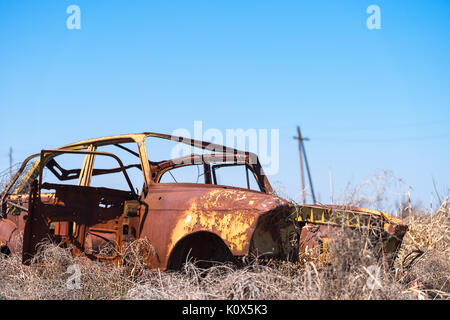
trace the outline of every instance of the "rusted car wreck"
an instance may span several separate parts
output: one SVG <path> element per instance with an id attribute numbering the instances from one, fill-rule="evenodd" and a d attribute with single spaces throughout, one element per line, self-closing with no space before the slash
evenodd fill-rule
<path id="1" fill-rule="evenodd" d="M 51 150 L 45 150 L 26 159 L 16 175 L 1 195 L 0 248 L 3 253 L 22 252 L 23 263 L 28 263 L 35 254 L 39 243 L 46 239 L 71 247 L 74 255 L 82 253 L 91 258 L 103 261 L 121 262 L 123 249 L 137 239 L 147 239 L 153 248 L 153 253 L 147 257 L 148 268 L 177 269 L 189 258 L 201 261 L 232 261 L 242 257 L 259 256 L 296 261 L 301 253 L 317 247 L 319 255 L 341 227 L 375 230 L 380 244 L 378 253 L 391 265 L 407 228 L 402 222 L 384 213 L 367 209 L 317 205 L 297 206 L 275 195 L 256 155 L 212 143 L 157 133 L 143 133 L 122 135 L 82 141 Z M 201 152 L 174 159 L 150 160 L 158 151 L 147 146 L 151 139 L 170 141 Z M 194 179 L 176 179 L 175 174 L 182 168 L 195 170 Z M 226 178 L 241 179 L 244 183 L 239 186 L 219 181 L 220 172 Z M 81 157 L 80 164 L 69 170 L 76 161 L 59 161 L 64 157 Z M 135 160 L 125 164 L 117 154 L 119 150 Z M 98 186 L 93 183 L 94 178 L 115 176 Z M 227 171 L 232 168 L 242 170 L 239 176 L 228 175 Z M 137 171 L 137 186 L 129 174 L 130 170 Z M 109 159 L 108 167 L 99 167 L 100 159 Z M 125 187 L 111 187 L 120 179 Z M 101 250 L 106 245 L 112 246 L 113 250 Z"/>

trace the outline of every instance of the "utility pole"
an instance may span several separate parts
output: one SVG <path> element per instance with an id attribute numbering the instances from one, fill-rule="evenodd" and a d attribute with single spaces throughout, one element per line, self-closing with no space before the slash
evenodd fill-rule
<path id="1" fill-rule="evenodd" d="M 303 140 L 306 140 L 305 138 L 301 140 L 302 150 L 303 154 L 307 171 L 309 183 L 310 185 L 312 198 L 315 205 L 316 201 L 312 180 L 311 175 L 307 158 L 306 153 L 305 147 L 303 143 Z M 308 140 L 310 139 L 306 139 Z"/>
<path id="2" fill-rule="evenodd" d="M 305 137 L 302 137 L 300 128 L 301 127 L 297 126 L 297 136 L 292 137 L 298 141 L 299 154 L 300 164 L 301 178 L 302 198 L 302 202 L 304 205 L 306 201 L 305 186 L 304 179 L 303 160 L 303 156 L 304 158 L 308 176 L 308 178 L 311 190 L 313 202 L 315 205 L 316 201 L 316 200 L 312 182 L 312 180 L 309 167 L 305 149 L 303 142 L 304 141 L 309 141 L 309 138 Z"/>
<path id="3" fill-rule="evenodd" d="M 313 203 L 316 203 L 315 195 L 313 187 L 312 180 L 308 163 L 306 155 L 305 147 L 304 146 L 303 141 L 309 141 L 309 138 L 305 137 L 302 137 L 300 128 L 301 127 L 297 126 L 297 136 L 292 137 L 298 141 L 299 154 L 300 164 L 301 177 L 302 199 L 303 205 L 306 201 L 305 187 L 304 180 L 303 160 L 303 156 L 304 158 L 306 167 L 308 175 L 308 178 L 311 190 L 313 201 Z"/>
<path id="4" fill-rule="evenodd" d="M 305 204 L 306 197 L 305 192 L 304 180 L 303 161 L 302 142 L 303 139 L 310 140 L 307 138 L 302 138 L 300 128 L 301 127 L 297 126 L 297 136 L 293 138 L 297 140 L 298 140 L 299 157 L 300 161 L 301 180 L 302 200 L 302 204 Z"/>

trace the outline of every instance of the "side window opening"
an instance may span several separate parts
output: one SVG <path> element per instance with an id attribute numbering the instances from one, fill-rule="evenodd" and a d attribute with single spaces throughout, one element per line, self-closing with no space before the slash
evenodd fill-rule
<path id="1" fill-rule="evenodd" d="M 205 183 L 205 176 L 204 169 L 203 165 L 187 165 L 171 169 L 167 171 L 161 176 L 160 183 Z"/>
<path id="2" fill-rule="evenodd" d="M 102 187 L 106 188 L 126 191 L 130 191 L 130 186 L 118 161 L 114 158 L 110 156 L 99 154 L 92 155 L 72 153 L 63 153 L 56 156 L 47 163 L 43 171 L 42 182 L 69 185 L 83 185 L 95 187 Z M 137 195 L 144 184 L 144 177 L 141 168 L 139 157 L 125 150 L 112 146 L 105 146 L 96 151 L 112 153 L 121 160 L 132 185 L 134 191 Z M 88 157 L 93 157 L 89 161 Z"/>
<path id="3" fill-rule="evenodd" d="M 209 183 L 217 185 L 223 185 L 258 191 L 261 191 L 253 172 L 244 164 L 224 163 L 212 164 L 206 168 L 211 168 L 210 171 L 205 173 L 205 166 L 201 165 L 187 165 L 171 169 L 165 172 L 161 177 L 159 183 Z"/>
<path id="4" fill-rule="evenodd" d="M 95 158 L 91 182 L 90 186 L 95 187 L 101 187 L 118 190 L 129 191 L 130 188 L 117 160 L 111 157 L 99 155 L 96 155 Z M 142 172 L 139 156 L 135 143 L 130 143 L 125 145 L 126 149 L 123 149 L 114 145 L 103 146 L 98 148 L 97 151 L 111 153 L 118 157 L 122 163 L 137 195 L 139 194 L 144 184 L 144 176 Z"/>
<path id="5" fill-rule="evenodd" d="M 130 187 L 117 161 L 110 157 L 106 156 L 96 155 L 93 168 L 93 172 L 90 184 L 91 187 L 101 187 L 118 190 L 130 191 Z M 130 174 L 132 169 L 137 169 L 133 167 L 126 170 L 131 180 Z M 138 187 L 131 181 L 134 189 Z"/>
<path id="6" fill-rule="evenodd" d="M 84 162 L 85 154 L 60 154 L 49 161 L 44 168 L 42 174 L 42 182 L 45 182 L 55 184 L 78 185 L 78 177 L 81 171 Z"/>
<path id="7" fill-rule="evenodd" d="M 120 190 L 129 191 L 130 189 L 123 173 L 120 169 L 119 163 L 112 157 L 96 155 L 93 170 L 93 174 L 91 182 L 91 186 L 96 187 L 103 187 Z M 141 167 L 139 155 L 136 144 L 134 143 L 124 143 L 126 144 L 101 146 L 96 150 L 98 151 L 111 153 L 117 156 L 121 160 L 126 171 L 130 179 L 136 194 L 139 194 L 144 184 L 144 176 Z"/>
<path id="8" fill-rule="evenodd" d="M 244 164 L 229 164 L 218 164 L 212 165 L 213 183 L 219 185 L 223 185 L 242 188 L 251 190 L 260 191 L 260 188 L 254 176 L 252 171 Z"/>

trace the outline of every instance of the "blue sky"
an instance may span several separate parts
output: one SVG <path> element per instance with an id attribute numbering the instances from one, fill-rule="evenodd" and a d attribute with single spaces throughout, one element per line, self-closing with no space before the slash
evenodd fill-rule
<path id="1" fill-rule="evenodd" d="M 297 143 L 292 138 L 298 124 L 311 140 L 306 145 L 316 191 L 325 203 L 329 198 L 329 170 L 332 169 L 335 193 L 343 192 L 348 182 L 356 184 L 383 170 L 389 170 L 412 186 L 412 198 L 429 204 L 433 177 L 442 196 L 450 189 L 450 128 L 450 1 L 242 1 L 92 1 L 82 0 L 26 1 L 0 0 L 0 170 L 8 168 L 8 149 L 13 146 L 15 163 L 43 148 L 52 148 L 83 139 L 130 132 L 152 131 L 170 133 L 179 127 L 193 131 L 194 120 L 202 120 L 204 129 L 280 129 L 280 172 L 269 179 L 283 187 L 292 198 L 300 199 Z M 72 3 L 81 8 L 81 30 L 66 29 L 67 8 Z M 381 30 L 368 30 L 366 8 L 374 3 L 381 8 Z"/>

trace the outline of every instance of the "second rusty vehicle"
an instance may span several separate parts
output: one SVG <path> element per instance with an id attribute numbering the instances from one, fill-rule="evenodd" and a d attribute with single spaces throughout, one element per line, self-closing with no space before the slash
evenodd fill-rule
<path id="1" fill-rule="evenodd" d="M 146 239 L 152 245 L 152 254 L 146 255 L 148 268 L 179 269 L 188 258 L 200 261 L 215 262 L 235 261 L 247 256 L 259 256 L 296 261 L 301 254 L 315 247 L 320 254 L 342 226 L 352 229 L 366 229 L 374 232 L 379 255 L 391 266 L 407 229 L 402 222 L 387 214 L 367 209 L 317 205 L 296 206 L 275 194 L 256 155 L 212 143 L 158 133 L 142 133 L 121 135 L 82 141 L 51 150 L 45 150 L 26 159 L 16 175 L 1 195 L 0 248 L 3 253 L 22 253 L 23 263 L 29 263 L 42 241 L 47 239 L 71 247 L 74 255 L 81 254 L 102 261 L 121 262 L 124 249 L 136 239 Z M 167 141 L 192 151 L 188 156 L 161 159 L 161 152 L 148 141 Z"/>

